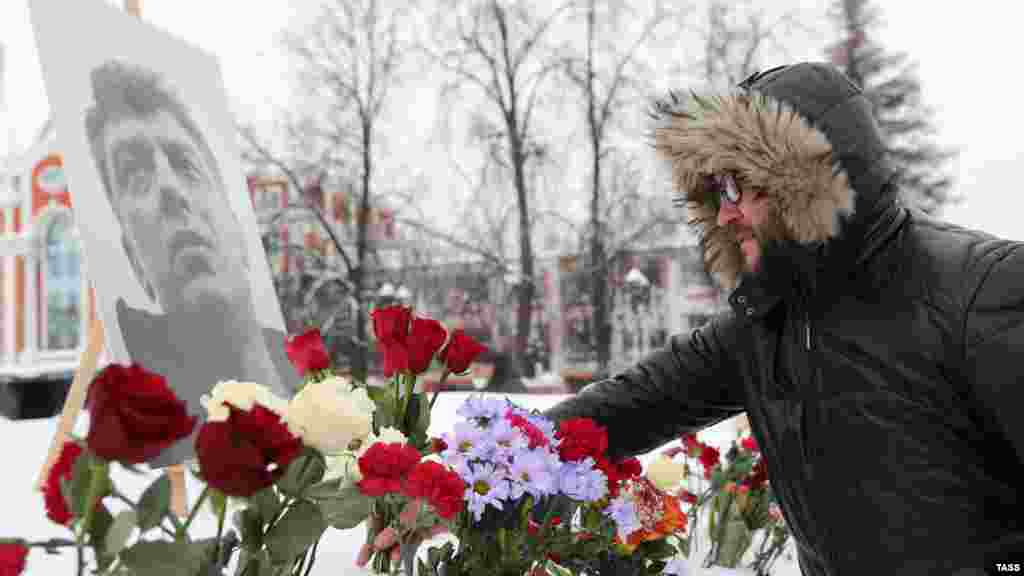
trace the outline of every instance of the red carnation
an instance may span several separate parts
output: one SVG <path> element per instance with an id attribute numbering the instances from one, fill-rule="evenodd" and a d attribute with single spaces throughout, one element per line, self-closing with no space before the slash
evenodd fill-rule
<path id="1" fill-rule="evenodd" d="M 29 550 L 26 546 L 18 542 L 11 542 L 7 543 L 0 543 L 0 576 L 18 576 L 24 571 Z"/>
<path id="2" fill-rule="evenodd" d="M 755 464 L 752 469 L 751 473 L 747 478 L 743 480 L 743 484 L 748 486 L 753 489 L 758 489 L 763 487 L 768 481 L 768 471 L 765 459 L 761 457 Z"/>
<path id="3" fill-rule="evenodd" d="M 60 454 L 48 473 L 43 489 L 44 503 L 48 517 L 56 524 L 69 525 L 72 519 L 72 513 L 69 509 L 67 501 L 61 491 L 60 484 L 62 479 L 71 482 L 75 463 L 84 450 L 75 442 L 67 441 L 63 444 Z"/>
<path id="4" fill-rule="evenodd" d="M 230 414 L 226 421 L 208 422 L 201 427 L 196 442 L 196 450 L 202 477 L 210 486 L 229 496 L 248 497 L 254 493 L 271 485 L 282 476 L 290 463 L 302 450 L 301 441 L 291 433 L 278 414 L 258 404 L 247 412 L 226 403 Z"/>
<path id="5" fill-rule="evenodd" d="M 541 446 L 547 446 L 549 442 L 543 432 L 523 416 L 512 412 L 507 412 L 506 418 L 512 426 L 517 428 L 525 434 L 529 441 L 529 448 L 534 449 Z"/>
<path id="6" fill-rule="evenodd" d="M 162 376 L 148 371 L 136 364 L 125 366 L 113 364 L 103 369 L 90 385 L 86 405 L 90 413 L 90 424 L 85 443 L 91 452 L 102 459 L 130 464 L 139 464 L 151 460 L 180 439 L 190 435 L 196 424 L 196 417 L 188 415 L 185 403 L 176 396 Z"/>
<path id="7" fill-rule="evenodd" d="M 458 474 L 449 470 L 445 466 L 433 461 L 425 461 L 417 464 L 409 475 L 403 490 L 404 494 L 411 498 L 422 498 L 427 500 L 441 518 L 450 519 L 464 508 L 464 496 L 466 485 Z"/>
<path id="8" fill-rule="evenodd" d="M 327 369 L 330 365 L 330 359 L 319 330 L 314 328 L 298 336 L 291 336 L 286 339 L 285 346 L 286 354 L 301 376 L 311 372 L 315 372 Z"/>
<path id="9" fill-rule="evenodd" d="M 749 436 L 741 439 L 741 444 L 742 448 L 750 452 L 758 452 L 759 448 L 756 441 L 753 436 Z"/>
<path id="10" fill-rule="evenodd" d="M 705 444 L 701 446 L 699 459 L 705 470 L 706 475 L 709 475 L 711 470 L 717 466 L 720 460 L 720 455 L 719 450 L 711 446 Z"/>
<path id="11" fill-rule="evenodd" d="M 415 448 L 408 444 L 376 442 L 359 458 L 358 463 L 362 477 L 358 484 L 358 488 L 362 494 L 373 497 L 382 496 L 389 493 L 396 493 L 401 492 L 403 481 L 406 477 L 420 461 L 421 455 Z"/>
<path id="12" fill-rule="evenodd" d="M 608 446 L 607 430 L 589 418 L 572 418 L 560 422 L 557 435 L 561 440 L 559 447 L 559 453 L 562 461 L 580 461 L 589 456 L 596 461 L 603 458 Z"/>
<path id="13" fill-rule="evenodd" d="M 681 440 L 686 449 L 687 456 L 692 457 L 698 456 L 700 452 L 701 444 L 697 439 L 696 434 L 687 434 L 682 437 Z"/>
<path id="14" fill-rule="evenodd" d="M 623 478 L 632 478 L 639 477 L 643 472 L 643 468 L 641 462 L 636 457 L 619 462 L 617 465 L 619 476 Z"/>
<path id="15" fill-rule="evenodd" d="M 473 361 L 483 352 L 488 349 L 466 334 L 462 329 L 455 329 L 448 344 L 440 353 L 439 359 L 444 362 L 448 371 L 455 374 L 461 374 L 466 372 Z"/>

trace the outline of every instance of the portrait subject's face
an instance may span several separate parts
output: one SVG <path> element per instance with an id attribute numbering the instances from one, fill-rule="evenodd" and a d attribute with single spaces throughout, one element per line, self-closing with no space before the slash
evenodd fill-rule
<path id="1" fill-rule="evenodd" d="M 125 118 L 109 126 L 105 134 L 106 168 L 115 210 L 143 272 L 155 289 L 158 299 L 167 312 L 195 309 L 211 299 L 226 303 L 237 301 L 246 278 L 237 259 L 227 247 L 226 237 L 234 228 L 224 194 L 195 142 L 177 120 L 165 111 L 149 118 Z"/>

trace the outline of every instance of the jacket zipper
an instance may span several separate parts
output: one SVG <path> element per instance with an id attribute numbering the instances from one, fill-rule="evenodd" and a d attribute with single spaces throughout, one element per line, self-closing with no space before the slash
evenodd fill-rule
<path id="1" fill-rule="evenodd" d="M 805 347 L 808 351 L 812 350 L 811 333 L 811 323 L 808 315 L 805 312 L 805 318 L 804 322 L 805 326 Z"/>

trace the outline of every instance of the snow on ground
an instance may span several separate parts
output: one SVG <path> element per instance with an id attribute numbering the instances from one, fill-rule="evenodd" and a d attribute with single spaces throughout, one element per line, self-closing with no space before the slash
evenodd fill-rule
<path id="1" fill-rule="evenodd" d="M 0 417 L 0 437 L 5 439 L 7 463 L 5 473 L 0 474 L 0 537 L 21 537 L 34 540 L 71 537 L 67 530 L 52 523 L 46 517 L 41 495 L 35 490 L 35 482 L 57 424 L 57 419 L 11 421 Z M 320 543 L 317 562 L 311 574 L 315 576 L 335 576 L 339 574 L 362 574 L 352 563 L 359 548 L 365 539 L 365 528 L 361 526 L 348 531 L 328 530 Z M 68 576 L 75 573 L 75 556 L 70 550 L 59 556 L 49 556 L 35 548 L 30 555 L 26 574 L 33 576 Z M 430 432 L 433 436 L 449 430 L 457 419 L 456 410 L 470 393 L 448 392 L 440 395 L 434 409 Z M 131 496 L 137 496 L 158 474 L 154 473 L 138 476 L 119 470 L 115 475 L 115 483 Z M 556 395 L 510 395 L 513 401 L 526 408 L 546 409 L 567 396 Z M 735 434 L 728 422 L 701 433 L 701 439 L 715 446 L 724 447 Z M 212 514 L 200 513 L 194 522 L 195 534 L 200 537 L 215 535 L 216 524 Z M 798 576 L 799 572 L 794 563 L 779 559 L 775 573 L 779 576 Z M 200 487 L 194 476 L 187 479 L 190 507 L 200 494 Z M 87 418 L 83 416 L 76 431 L 80 435 L 84 434 Z M 642 460 L 650 458 L 653 454 L 645 455 Z"/>

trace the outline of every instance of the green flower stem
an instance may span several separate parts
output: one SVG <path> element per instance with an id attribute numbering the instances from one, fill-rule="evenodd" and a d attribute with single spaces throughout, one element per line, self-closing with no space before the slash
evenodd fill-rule
<path id="1" fill-rule="evenodd" d="M 429 405 L 431 412 L 440 392 L 449 374 L 449 369 L 448 371 L 447 366 L 442 373 L 437 389 L 433 395 Z"/>
<path id="2" fill-rule="evenodd" d="M 218 501 L 218 526 L 216 539 L 214 547 L 214 556 L 213 560 L 219 567 L 220 565 L 222 538 L 225 518 L 227 507 L 227 497 L 222 495 Z"/>
<path id="3" fill-rule="evenodd" d="M 177 531 L 179 540 L 182 538 L 187 538 L 187 532 L 202 505 L 208 497 L 211 489 L 207 484 L 203 490 L 197 502 L 190 512 L 184 525 Z"/>
<path id="4" fill-rule="evenodd" d="M 75 534 L 75 543 L 77 558 L 77 576 L 84 576 L 85 571 L 84 550 L 84 541 L 85 530 L 84 523 L 78 525 Z"/>
<path id="5" fill-rule="evenodd" d="M 90 466 L 90 482 L 87 497 L 82 525 L 82 532 L 86 533 L 90 526 L 96 505 L 103 495 L 103 493 L 109 484 L 108 479 L 108 463 L 102 461 L 98 463 Z"/>
<path id="6" fill-rule="evenodd" d="M 412 374 L 407 374 L 404 376 L 405 380 L 406 391 L 404 402 L 405 402 L 400 423 L 401 428 L 409 427 L 409 430 L 402 430 L 406 435 L 410 435 L 412 426 L 408 424 L 408 419 L 412 398 L 416 380 L 416 376 Z"/>
<path id="7" fill-rule="evenodd" d="M 309 575 L 316 560 L 317 551 L 320 540 L 318 538 L 311 549 L 309 561 L 303 574 L 303 576 L 309 576 Z"/>

